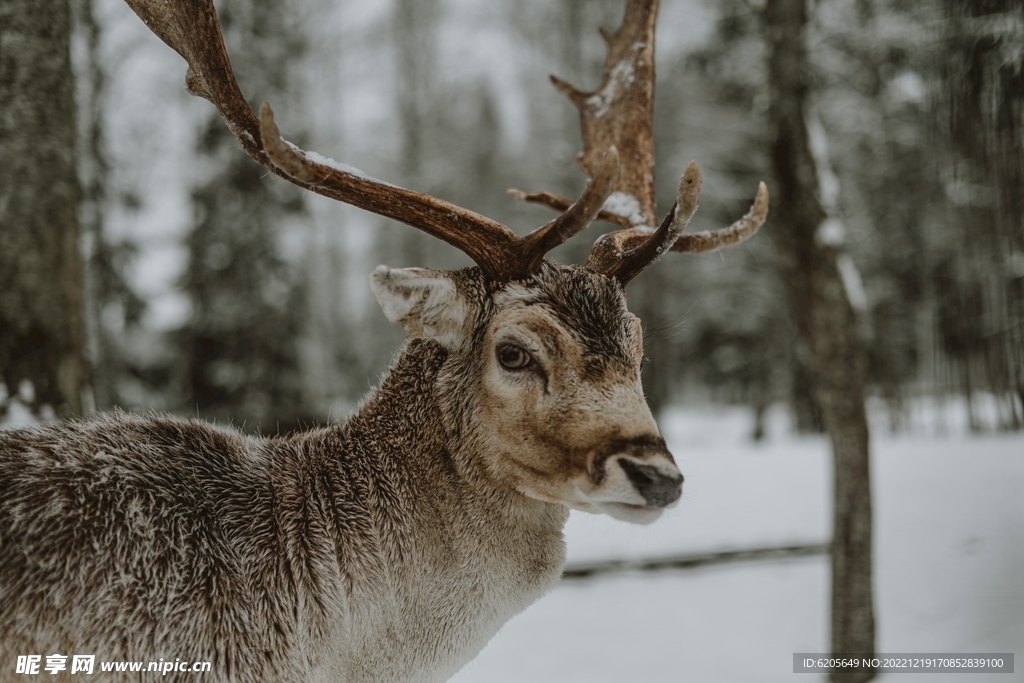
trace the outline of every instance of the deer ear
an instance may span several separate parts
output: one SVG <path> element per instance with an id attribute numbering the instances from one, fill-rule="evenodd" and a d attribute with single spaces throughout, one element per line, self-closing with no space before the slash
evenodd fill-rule
<path id="1" fill-rule="evenodd" d="M 434 339 L 447 348 L 453 350 L 461 345 L 463 324 L 467 317 L 468 307 L 464 298 L 449 275 L 445 272 L 421 268 L 393 269 L 383 265 L 377 267 L 370 276 L 370 285 L 388 319 L 403 326 L 409 339 L 423 338 Z"/>

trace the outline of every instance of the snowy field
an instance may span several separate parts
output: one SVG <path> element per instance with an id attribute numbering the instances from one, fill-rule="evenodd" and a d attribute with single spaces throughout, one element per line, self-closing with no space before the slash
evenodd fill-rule
<path id="1" fill-rule="evenodd" d="M 550 682 L 567 683 L 820 681 L 822 674 L 792 674 L 793 652 L 828 652 L 828 559 L 821 556 L 603 575 L 561 582 L 550 594 L 505 626 L 476 660 L 453 679 L 459 683 Z M 876 614 L 879 652 L 981 653 L 1015 652 L 1015 674 L 912 674 L 909 681 L 1024 681 L 1024 434 L 967 435 L 957 410 L 927 409 L 917 416 L 915 434 L 890 437 L 880 421 L 874 423 L 872 465 L 875 523 Z M 756 547 L 821 543 L 830 538 L 830 452 L 824 439 L 790 437 L 779 415 L 770 423 L 769 439 L 758 446 L 749 441 L 750 412 L 734 410 L 679 411 L 663 416 L 663 432 L 686 477 L 681 505 L 650 527 L 634 527 L 607 518 L 574 513 L 567 528 L 569 565 L 613 559 L 636 559 Z M 906 679 L 904 674 L 884 674 L 875 680 L 888 683 Z"/>

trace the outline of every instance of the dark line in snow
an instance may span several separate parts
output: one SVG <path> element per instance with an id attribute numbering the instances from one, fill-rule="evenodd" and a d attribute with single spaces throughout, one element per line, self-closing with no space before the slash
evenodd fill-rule
<path id="1" fill-rule="evenodd" d="M 706 553 L 688 554 L 641 560 L 617 560 L 589 563 L 570 564 L 565 567 L 562 576 L 563 580 L 572 580 L 592 577 L 597 575 L 630 571 L 654 571 L 666 569 L 691 569 L 712 565 L 754 561 L 760 561 L 824 555 L 830 553 L 830 544 L 826 543 L 765 547 L 748 549 L 728 550 Z"/>

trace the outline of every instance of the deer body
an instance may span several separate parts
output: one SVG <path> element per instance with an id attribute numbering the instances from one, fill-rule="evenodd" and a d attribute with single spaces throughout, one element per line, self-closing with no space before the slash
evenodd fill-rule
<path id="1" fill-rule="evenodd" d="M 476 270 L 453 273 L 378 270 L 376 287 L 387 311 L 421 336 L 410 340 L 382 384 L 345 423 L 287 438 L 252 437 L 197 421 L 120 414 L 43 429 L 0 433 L 0 659 L 4 681 L 17 654 L 88 653 L 100 660 L 212 660 L 217 680 L 445 681 L 480 650 L 503 623 L 538 598 L 558 580 L 565 555 L 562 528 L 572 507 L 621 505 L 639 521 L 649 521 L 678 497 L 681 478 L 657 435 L 639 388 L 639 337 L 617 284 L 579 269 L 547 265 L 532 285 L 515 284 L 494 296 L 486 292 Z M 649 506 L 614 457 L 662 471 L 674 494 Z M 495 355 L 510 334 L 532 348 L 538 367 L 506 370 Z M 571 300 L 586 296 L 592 308 L 577 325 L 557 327 Z M 521 439 L 493 438 L 505 430 L 520 431 Z M 487 410 L 500 410 L 506 423 L 495 425 Z M 545 443 L 563 456 L 544 454 Z"/>

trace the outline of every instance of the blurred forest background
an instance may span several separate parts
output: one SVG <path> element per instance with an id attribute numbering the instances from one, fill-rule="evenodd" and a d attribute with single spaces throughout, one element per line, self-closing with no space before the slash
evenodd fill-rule
<path id="1" fill-rule="evenodd" d="M 16 424 L 30 412 L 45 419 L 116 407 L 198 415 L 268 434 L 345 416 L 386 368 L 402 337 L 377 309 L 365 279 L 376 264 L 444 268 L 470 265 L 466 256 L 410 228 L 297 190 L 247 159 L 210 104 L 185 93 L 185 61 L 155 38 L 121 0 L 69 0 L 67 18 L 70 73 L 76 100 L 78 189 L 72 193 L 82 258 L 82 338 L 80 383 L 69 369 L 64 383 L 88 388 L 78 397 L 23 380 L 33 336 L 28 314 L 0 292 L 1 426 Z M 838 264 L 867 355 L 869 393 L 885 406 L 891 430 L 906 428 L 910 402 L 918 396 L 966 398 L 973 429 L 1024 428 L 1024 0 L 822 0 L 812 3 L 807 38 L 810 57 L 808 125 L 828 220 L 822 237 L 839 249 Z M 518 203 L 504 193 L 510 187 L 577 196 L 586 180 L 572 159 L 581 146 L 577 113 L 546 79 L 551 72 L 587 90 L 597 86 L 606 54 L 597 28 L 619 26 L 622 0 L 389 0 L 218 0 L 217 5 L 235 74 L 254 107 L 269 100 L 285 138 L 390 182 L 456 202 L 525 233 L 552 218 L 548 209 Z M 769 404 L 785 403 L 800 430 L 821 431 L 821 414 L 810 385 L 808 354 L 788 305 L 770 217 L 761 235 L 738 247 L 706 256 L 670 255 L 630 285 L 630 306 L 647 326 L 645 390 L 655 412 L 673 403 L 714 401 L 750 405 L 756 437 Z M 694 231 L 725 226 L 745 212 L 761 178 L 773 188 L 766 119 L 768 68 L 762 3 L 756 0 L 663 0 L 658 26 L 655 137 L 661 215 L 669 210 L 680 174 L 691 157 L 699 160 L 705 180 Z M 552 255 L 560 261 L 582 263 L 594 239 L 614 226 L 596 224 Z M 1 259 L 32 259 L 31 247 L 4 239 L 0 221 Z M 979 401 L 995 407 L 996 420 L 982 420 Z M 9 267 L 0 289 L 17 288 Z M 0 56 L 0 82 L 13 49 Z M 0 147 L 17 134 L 4 128 Z"/>

